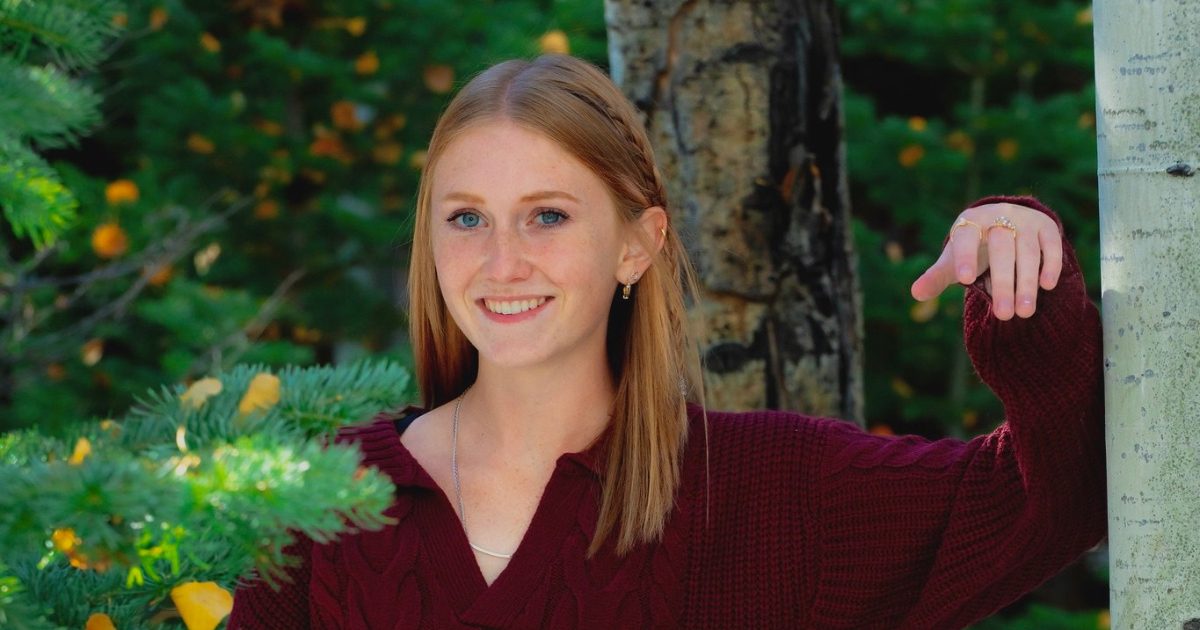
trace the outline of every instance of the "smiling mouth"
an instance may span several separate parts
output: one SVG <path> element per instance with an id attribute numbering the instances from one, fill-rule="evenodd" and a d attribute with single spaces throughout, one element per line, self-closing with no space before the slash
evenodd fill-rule
<path id="1" fill-rule="evenodd" d="M 504 315 L 515 315 L 538 308 L 548 300 L 547 296 L 532 299 L 507 301 L 486 299 L 482 300 L 486 309 L 493 313 Z"/>

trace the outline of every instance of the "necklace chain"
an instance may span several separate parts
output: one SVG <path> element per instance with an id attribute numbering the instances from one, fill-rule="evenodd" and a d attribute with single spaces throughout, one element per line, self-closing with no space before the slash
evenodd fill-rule
<path id="1" fill-rule="evenodd" d="M 468 543 L 472 549 L 482 554 L 502 559 L 512 559 L 513 553 L 506 554 L 486 549 L 471 542 L 466 530 L 467 520 L 461 488 L 461 484 L 457 460 L 457 448 L 459 425 L 459 415 L 462 402 L 470 386 L 458 397 L 454 409 L 452 427 L 452 440 L 451 463 L 452 473 L 458 508 L 464 532 L 467 537 Z"/>

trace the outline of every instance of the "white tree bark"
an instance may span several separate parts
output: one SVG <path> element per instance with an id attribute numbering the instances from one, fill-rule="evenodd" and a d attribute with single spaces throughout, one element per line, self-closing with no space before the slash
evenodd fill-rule
<path id="1" fill-rule="evenodd" d="M 1097 0 L 1094 4 L 1103 303 L 1105 353 L 1112 627 L 1116 629 L 1200 629 L 1200 346 L 1200 231 L 1196 222 L 1200 203 L 1200 5 L 1192 0 Z"/>

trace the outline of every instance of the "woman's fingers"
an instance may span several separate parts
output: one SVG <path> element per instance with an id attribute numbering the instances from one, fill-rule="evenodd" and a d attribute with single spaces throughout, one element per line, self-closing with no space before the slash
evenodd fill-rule
<path id="1" fill-rule="evenodd" d="M 1062 270 L 1063 262 L 1063 249 L 1062 238 L 1055 224 L 1051 221 L 1048 227 L 1044 227 L 1038 231 L 1038 235 L 1042 256 L 1042 264 L 1039 279 L 1039 286 L 1045 290 L 1051 290 L 1056 286 Z"/>
<path id="2" fill-rule="evenodd" d="M 1042 258 L 1042 252 L 1038 233 L 1032 234 L 1018 234 L 1016 241 L 1016 289 L 1015 293 L 1016 303 L 1015 312 L 1017 316 L 1024 318 L 1032 316 L 1035 311 L 1039 280 L 1039 269 Z"/>
<path id="3" fill-rule="evenodd" d="M 987 238 L 992 290 L 993 312 L 998 319 L 1009 320 L 1014 316 L 1015 273 L 1017 248 L 1017 240 L 1011 230 L 997 227 L 990 230 Z"/>
<path id="4" fill-rule="evenodd" d="M 939 295 L 951 284 L 957 282 L 955 275 L 951 247 L 947 244 L 938 260 L 930 267 L 911 285 L 910 292 L 913 298 L 919 301 L 929 300 Z"/>
<path id="5" fill-rule="evenodd" d="M 910 291 L 917 300 L 928 300 L 940 294 L 951 284 L 970 284 L 986 273 L 986 291 L 992 297 L 993 311 L 997 319 L 1008 320 L 1016 316 L 1027 318 L 1033 315 L 1037 307 L 1038 289 L 1051 290 L 1057 285 L 1063 264 L 1063 243 L 1056 224 L 1037 211 L 1009 204 L 990 204 L 967 210 L 951 228 L 950 239 L 937 261 L 914 282 Z"/>
<path id="6" fill-rule="evenodd" d="M 963 284 L 970 284 L 986 270 L 987 265 L 986 258 L 980 255 L 980 249 L 983 244 L 982 227 L 975 223 L 967 222 L 954 228 L 948 248 L 952 250 L 954 267 L 953 272 L 957 282 Z"/>

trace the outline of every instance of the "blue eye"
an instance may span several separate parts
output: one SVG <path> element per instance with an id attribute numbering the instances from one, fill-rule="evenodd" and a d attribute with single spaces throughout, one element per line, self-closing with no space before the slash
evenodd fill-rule
<path id="1" fill-rule="evenodd" d="M 568 218 L 564 213 L 556 210 L 546 209 L 538 213 L 536 221 L 537 225 L 547 227 L 560 224 Z"/>
<path id="2" fill-rule="evenodd" d="M 472 212 L 465 211 L 456 214 L 448 220 L 453 223 L 458 227 L 463 228 L 472 228 L 476 227 L 480 224 L 481 220 L 479 216 Z"/>

